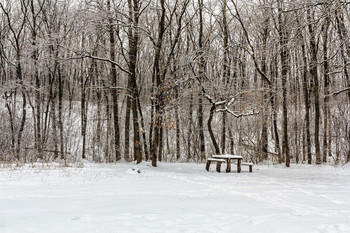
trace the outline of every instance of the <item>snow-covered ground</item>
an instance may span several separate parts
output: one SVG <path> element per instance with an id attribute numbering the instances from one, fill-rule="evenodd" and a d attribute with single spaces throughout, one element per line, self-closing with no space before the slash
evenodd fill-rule
<path id="1" fill-rule="evenodd" d="M 140 165 L 130 164 L 93 164 L 85 163 L 83 168 L 65 168 L 52 165 L 39 165 L 14 168 L 0 168 L 0 233 L 24 233 L 28 232 L 39 233 L 84 233 L 97 232 L 101 233 L 144 232 L 200 232 L 254 232 L 296 232 L 300 233 L 325 232 L 350 232 L 350 166 L 338 167 L 294 166 L 290 168 L 267 166 L 255 166 L 252 173 L 247 172 L 247 167 L 243 167 L 243 173 L 216 173 L 214 165 L 208 173 L 204 164 L 174 164 L 162 163 L 156 168 L 152 168 L 146 162 Z"/>

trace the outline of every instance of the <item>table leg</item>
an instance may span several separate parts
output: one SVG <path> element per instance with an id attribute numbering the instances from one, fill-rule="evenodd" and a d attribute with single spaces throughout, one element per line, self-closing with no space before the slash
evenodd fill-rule
<path id="1" fill-rule="evenodd" d="M 210 166 L 211 162 L 209 159 L 206 164 L 206 170 L 209 171 Z"/>
<path id="2" fill-rule="evenodd" d="M 227 159 L 227 165 L 226 172 L 231 172 L 231 163 L 230 159 Z"/>
<path id="3" fill-rule="evenodd" d="M 237 172 L 240 173 L 241 171 L 241 159 L 238 159 L 237 166 Z"/>

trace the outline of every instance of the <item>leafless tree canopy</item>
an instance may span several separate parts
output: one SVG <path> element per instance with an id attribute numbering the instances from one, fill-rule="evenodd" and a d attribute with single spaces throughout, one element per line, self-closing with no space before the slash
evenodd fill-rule
<path id="1" fill-rule="evenodd" d="M 253 1 L 215 0 L 0 0 L 0 131 L 0 162 L 57 161 L 72 162 L 84 159 L 100 162 L 151 160 L 154 167 L 158 161 L 203 161 L 213 154 L 238 154 L 255 163 L 285 163 L 287 167 L 292 163 L 345 163 L 350 161 L 350 7 L 349 1 L 325 0 L 259 0 Z"/>

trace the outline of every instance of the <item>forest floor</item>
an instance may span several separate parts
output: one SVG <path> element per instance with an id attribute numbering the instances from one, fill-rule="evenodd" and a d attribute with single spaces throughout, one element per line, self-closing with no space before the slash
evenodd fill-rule
<path id="1" fill-rule="evenodd" d="M 7 233 L 85 233 L 96 232 L 100 233 L 145 232 L 159 233 L 170 232 L 199 232 L 255 232 L 309 232 L 350 232 L 350 165 L 342 167 L 295 165 L 288 169 L 282 166 L 253 166 L 253 173 L 247 172 L 248 168 L 244 166 L 242 173 L 216 173 L 214 165 L 208 173 L 203 164 L 159 163 L 158 168 L 152 168 L 147 162 L 137 165 L 132 163 L 104 164 L 96 164 L 84 163 L 82 167 L 62 167 L 57 164 L 38 164 L 9 168 L 0 168 L 0 233 Z"/>

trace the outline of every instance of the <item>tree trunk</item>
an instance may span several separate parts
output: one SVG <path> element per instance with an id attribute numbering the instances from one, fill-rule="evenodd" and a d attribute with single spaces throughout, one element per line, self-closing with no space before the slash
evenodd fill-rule
<path id="1" fill-rule="evenodd" d="M 277 153 L 278 159 L 278 163 L 282 163 L 283 161 L 281 151 L 279 135 L 277 121 L 277 114 L 279 110 L 277 104 L 277 99 L 275 94 L 273 93 L 277 92 L 277 83 L 276 83 L 278 75 L 278 66 L 277 57 L 275 57 L 272 61 L 270 69 L 271 75 L 271 85 L 269 86 L 270 96 L 270 101 L 272 112 L 273 132 L 274 137 L 275 141 L 275 149 Z"/>
<path id="2" fill-rule="evenodd" d="M 205 66 L 203 40 L 203 0 L 198 0 L 199 16 L 199 40 L 198 38 L 199 52 L 200 56 L 199 57 L 199 78 L 202 82 L 204 78 Z M 203 119 L 204 119 L 203 106 L 203 102 L 202 97 L 200 94 L 198 101 L 198 122 L 199 130 L 198 128 L 199 133 L 200 145 L 200 160 L 204 161 L 206 157 L 205 150 L 204 124 Z"/>
<path id="3" fill-rule="evenodd" d="M 265 160 L 268 158 L 268 110 L 264 108 L 263 107 L 262 114 L 262 124 L 261 137 L 261 141 L 260 150 L 262 154 L 261 155 L 262 159 Z M 267 50 L 266 52 L 267 46 L 267 41 L 269 33 L 269 21 L 268 12 L 266 12 L 266 15 L 264 21 L 264 25 L 263 40 L 262 47 L 261 66 L 261 70 L 265 75 L 266 73 L 266 58 Z M 269 98 L 268 92 L 267 89 L 265 93 L 265 89 L 269 88 L 268 87 L 268 84 L 264 81 L 263 82 L 263 87 L 264 91 L 263 100 L 264 101 Z"/>
<path id="4" fill-rule="evenodd" d="M 308 76 L 307 66 L 307 62 L 306 49 L 304 41 L 304 40 L 301 33 L 299 38 L 301 43 L 302 59 L 302 74 L 303 78 L 302 83 L 303 83 L 302 87 L 304 96 L 305 116 L 305 135 L 306 143 L 305 141 L 306 150 L 306 154 L 308 162 L 308 164 L 312 164 L 311 143 L 310 122 L 310 106 L 309 87 L 308 80 L 307 76 Z M 299 21 L 297 21 L 299 26 L 300 28 L 301 26 L 299 22 Z"/>
<path id="5" fill-rule="evenodd" d="M 154 138 L 152 144 L 152 166 L 156 167 L 158 158 L 159 157 L 158 153 L 159 153 L 158 147 L 160 143 L 160 133 L 162 122 L 161 123 L 162 113 L 162 94 L 161 85 L 163 81 L 164 77 L 161 76 L 160 72 L 160 61 L 161 51 L 165 29 L 165 15 L 166 11 L 165 6 L 165 0 L 160 0 L 161 10 L 161 15 L 160 20 L 158 26 L 158 37 L 155 50 L 153 70 L 153 76 L 156 83 L 156 88 L 155 105 L 155 109 L 153 117 L 154 125 Z"/>
<path id="6" fill-rule="evenodd" d="M 211 108 L 210 110 L 210 114 L 208 120 L 207 125 L 211 140 L 212 140 L 213 145 L 215 149 L 215 152 L 218 156 L 220 153 L 220 151 L 219 146 L 215 138 L 215 136 L 213 132 L 211 124 L 212 122 L 212 120 L 214 116 L 216 107 L 215 108 L 215 103 L 214 103 Z"/>
<path id="7" fill-rule="evenodd" d="M 286 17 L 282 15 L 282 4 L 281 0 L 279 0 L 278 14 L 279 28 L 280 55 L 282 67 L 281 75 L 282 81 L 282 152 L 285 157 L 286 166 L 289 167 L 290 165 L 290 155 L 288 139 L 288 121 L 287 100 L 287 87 L 286 82 L 287 84 L 288 66 L 288 49 L 286 48 L 288 40 L 288 35 L 285 23 L 286 21 Z"/>
<path id="8" fill-rule="evenodd" d="M 310 43 L 311 57 L 310 70 L 310 74 L 313 80 L 313 84 L 314 84 L 313 88 L 315 113 L 315 146 L 316 160 L 316 164 L 321 164 L 321 160 L 320 145 L 319 136 L 320 114 L 319 93 L 319 84 L 317 66 L 317 52 L 316 37 L 314 25 L 310 24 L 309 23 L 308 28 L 310 35 Z M 312 14 L 310 8 L 308 8 L 307 13 L 307 18 L 309 22 L 314 22 L 314 16 L 310 15 Z"/>
<path id="9" fill-rule="evenodd" d="M 229 129 L 228 132 L 229 132 L 230 144 L 230 154 L 232 154 L 233 156 L 234 152 L 234 140 L 232 130 Z"/>
<path id="10" fill-rule="evenodd" d="M 109 94 L 106 90 L 104 94 L 105 95 L 106 105 L 106 110 L 107 126 L 106 137 L 104 153 L 106 161 L 107 162 L 112 162 L 112 159 L 110 153 L 109 154 L 110 148 L 109 150 L 110 142 L 110 136 L 112 129 L 111 114 L 110 107 Z"/>
<path id="11" fill-rule="evenodd" d="M 124 138 L 125 141 L 124 146 L 124 158 L 127 162 L 131 161 L 130 156 L 130 124 L 131 106 L 131 96 L 132 94 L 130 90 L 132 89 L 131 85 L 131 81 L 129 77 L 128 80 L 128 87 L 126 99 L 126 104 L 125 117 Z"/>
<path id="12" fill-rule="evenodd" d="M 347 27 L 345 26 L 344 17 L 341 7 L 339 7 L 335 12 L 336 17 L 336 21 L 338 30 L 337 31 L 341 41 L 342 42 L 341 51 L 342 59 L 343 57 L 344 69 L 345 81 L 348 87 L 350 86 L 350 77 L 348 69 L 349 71 L 348 61 L 347 57 L 350 57 L 350 45 Z M 350 102 L 350 92 L 349 90 L 347 95 Z"/>
<path id="13" fill-rule="evenodd" d="M 56 91 L 54 91 L 52 101 L 50 115 L 51 119 L 52 117 L 51 123 L 52 121 L 52 128 L 53 134 L 52 134 L 54 146 L 54 159 L 57 159 L 58 157 L 58 142 L 57 125 L 56 108 L 56 95 L 57 97 Z"/>
<path id="14" fill-rule="evenodd" d="M 84 63 L 83 65 L 84 60 L 81 61 L 80 74 L 80 79 L 81 99 L 81 133 L 83 141 L 82 148 L 82 159 L 86 159 L 85 148 L 86 150 L 86 136 L 87 118 L 87 111 L 86 104 L 87 106 L 86 99 L 86 92 L 85 85 L 87 80 L 85 80 L 84 75 Z M 85 36 L 83 32 L 81 45 L 84 49 Z"/>
<path id="15" fill-rule="evenodd" d="M 116 65 L 112 63 L 111 62 L 110 76 L 112 87 L 113 110 L 114 132 L 114 140 L 115 156 L 115 160 L 118 161 L 121 159 L 120 144 L 119 116 L 118 97 L 117 82 L 117 78 Z M 107 0 L 107 9 L 110 15 L 109 16 L 109 33 L 110 51 L 109 49 L 110 55 L 110 59 L 115 62 L 115 42 L 114 27 L 112 17 L 112 13 L 111 9 L 110 0 Z"/>
<path id="16" fill-rule="evenodd" d="M 16 149 L 17 159 L 20 159 L 20 155 L 22 139 L 22 135 L 23 133 L 26 120 L 26 95 L 25 91 L 26 91 L 24 87 L 22 87 L 22 115 L 21 122 L 18 134 L 17 141 L 17 147 Z"/>
<path id="17" fill-rule="evenodd" d="M 323 145 L 322 160 L 325 164 L 327 162 L 328 136 L 328 112 L 329 112 L 328 108 L 329 80 L 329 74 L 328 53 L 328 29 L 330 24 L 330 20 L 328 16 L 325 20 L 326 20 L 325 24 L 323 26 L 323 63 L 324 83 L 324 95 L 323 116 L 324 120 L 323 121 Z"/>
<path id="18" fill-rule="evenodd" d="M 230 76 L 229 69 L 230 65 L 228 41 L 228 26 L 226 14 L 227 10 L 227 0 L 223 0 L 223 8 L 222 12 L 223 20 L 222 25 L 223 23 L 223 43 L 224 47 L 223 60 L 223 71 L 222 82 L 223 86 L 227 86 L 229 83 L 230 79 L 229 74 Z M 226 122 L 227 114 L 225 111 L 222 115 L 222 125 L 221 146 L 221 150 L 224 155 L 226 148 Z"/>
<path id="19" fill-rule="evenodd" d="M 58 67 L 58 125 L 60 133 L 60 157 L 62 160 L 66 160 L 66 157 L 64 147 L 64 136 L 63 117 L 63 81 L 62 76 L 61 69 L 62 68 Z"/>
<path id="20" fill-rule="evenodd" d="M 8 111 L 10 124 L 11 134 L 11 152 L 13 157 L 15 154 L 15 134 L 14 123 L 14 119 L 12 111 L 9 103 L 8 98 L 13 98 L 10 96 L 14 94 L 15 93 L 11 93 L 10 95 L 7 95 L 7 93 L 4 93 L 4 97 L 5 97 L 6 104 L 5 104 Z"/>
<path id="21" fill-rule="evenodd" d="M 191 142 L 193 119 L 193 95 L 192 86 L 191 84 L 190 90 L 191 94 L 190 92 L 189 109 L 189 116 L 188 114 L 189 123 L 187 137 L 187 161 L 190 161 L 192 159 L 191 148 L 192 143 Z"/>
<path id="22" fill-rule="evenodd" d="M 129 78 L 131 83 L 132 91 L 132 100 L 131 100 L 133 119 L 134 146 L 134 159 L 138 162 L 136 163 L 141 163 L 142 159 L 140 137 L 140 131 L 138 119 L 138 107 L 137 103 L 138 93 L 137 81 L 136 70 L 137 57 L 138 49 L 138 43 L 139 35 L 138 31 L 139 9 L 139 0 L 133 0 L 133 3 L 131 3 L 131 0 L 128 0 L 129 12 L 129 16 L 132 20 L 133 30 L 129 26 L 128 34 L 129 54 L 128 52 L 129 58 Z"/>
<path id="23" fill-rule="evenodd" d="M 145 160 L 148 161 L 149 159 L 149 155 L 148 151 L 147 142 L 145 127 L 144 119 L 141 106 L 140 101 L 140 99 L 139 92 L 136 94 L 138 94 L 137 99 L 138 109 L 140 116 L 142 131 L 141 131 L 143 139 L 144 146 Z"/>
<path id="24" fill-rule="evenodd" d="M 181 158 L 180 141 L 180 119 L 179 112 L 178 99 L 179 97 L 178 92 L 178 88 L 176 88 L 175 91 L 175 122 L 176 146 L 176 160 L 179 160 Z"/>
<path id="25" fill-rule="evenodd" d="M 159 129 L 159 138 L 158 153 L 158 161 L 161 162 L 163 161 L 163 147 L 164 147 L 163 143 L 164 131 L 164 127 L 163 129 L 162 124 Z M 160 118 L 162 119 L 161 122 L 163 122 L 162 115 Z"/>

